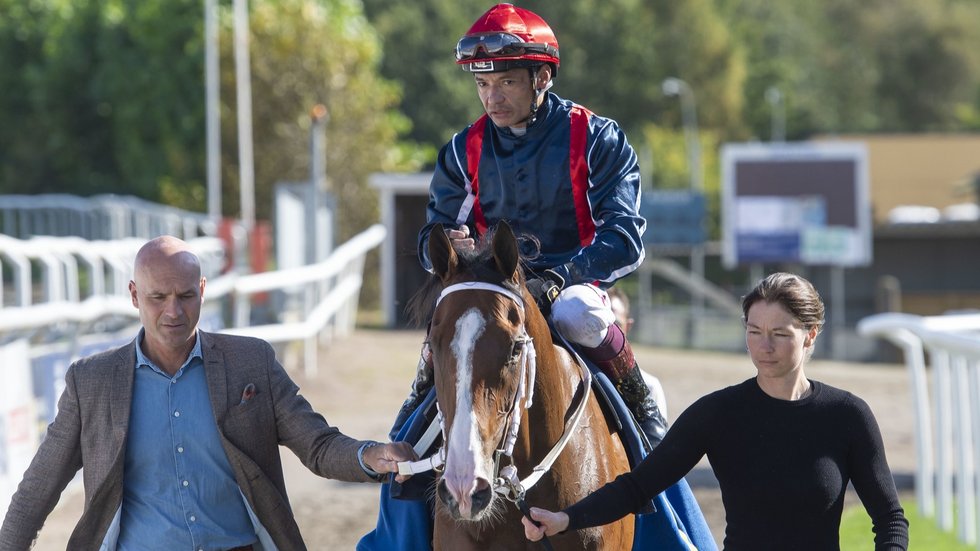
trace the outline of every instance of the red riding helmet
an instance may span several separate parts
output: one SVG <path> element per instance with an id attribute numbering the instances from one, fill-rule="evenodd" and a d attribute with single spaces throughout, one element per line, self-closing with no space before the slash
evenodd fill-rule
<path id="1" fill-rule="evenodd" d="M 555 75 L 560 64 L 557 38 L 548 24 L 538 15 L 528 10 L 504 3 L 496 5 L 480 16 L 458 43 L 455 51 L 457 63 L 465 70 L 471 72 L 501 72 L 517 67 L 533 67 L 546 63 L 552 64 Z"/>

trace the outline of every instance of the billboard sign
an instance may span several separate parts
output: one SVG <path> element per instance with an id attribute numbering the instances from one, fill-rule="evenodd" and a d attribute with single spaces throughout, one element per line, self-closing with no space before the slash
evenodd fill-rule
<path id="1" fill-rule="evenodd" d="M 862 143 L 822 143 L 727 144 L 722 147 L 722 218 L 723 262 L 729 268 L 751 263 L 793 263 L 849 267 L 867 265 L 872 261 L 872 230 L 867 151 Z"/>
<path id="2" fill-rule="evenodd" d="M 643 236 L 644 243 L 648 245 L 700 245 L 705 242 L 706 236 L 703 223 L 706 211 L 705 196 L 700 193 L 684 190 L 658 190 L 656 191 L 644 191 L 641 196 L 640 213 L 647 221 L 647 226 Z"/>

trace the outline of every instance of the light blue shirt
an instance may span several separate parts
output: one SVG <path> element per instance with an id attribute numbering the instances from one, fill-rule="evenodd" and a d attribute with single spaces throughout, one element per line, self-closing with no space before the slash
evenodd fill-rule
<path id="1" fill-rule="evenodd" d="M 117 549 L 123 551 L 162 549 L 216 551 L 257 543 L 256 531 L 221 443 L 210 401 L 199 336 L 189 357 L 173 377 L 169 376 L 146 357 L 141 349 L 144 333 L 141 329 L 136 348 L 136 367 L 124 470 L 124 488 Z"/>

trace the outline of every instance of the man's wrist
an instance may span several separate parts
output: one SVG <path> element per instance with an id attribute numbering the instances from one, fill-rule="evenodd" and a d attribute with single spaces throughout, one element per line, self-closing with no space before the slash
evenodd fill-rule
<path id="1" fill-rule="evenodd" d="M 376 441 L 365 441 L 358 449 L 357 454 L 357 458 L 359 465 L 366 474 L 373 479 L 380 480 L 385 476 L 383 473 L 378 473 L 365 463 L 363 456 L 365 451 L 370 448 L 381 445 L 381 443 Z"/>

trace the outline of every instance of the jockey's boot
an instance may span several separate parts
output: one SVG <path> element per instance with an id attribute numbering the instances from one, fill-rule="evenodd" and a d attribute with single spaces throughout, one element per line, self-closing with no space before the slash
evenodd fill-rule
<path id="1" fill-rule="evenodd" d="M 434 384 L 434 377 L 431 356 L 426 345 L 418 363 L 416 376 L 411 387 L 411 392 L 401 407 L 389 435 L 390 440 L 394 441 L 407 420 L 418 407 Z"/>
<path id="2" fill-rule="evenodd" d="M 618 326 L 614 324 L 609 327 L 607 337 L 600 346 L 591 350 L 590 358 L 614 384 L 630 410 L 650 445 L 650 449 L 656 447 L 663 438 L 667 430 L 667 423 L 643 378 L 635 359 L 629 342 Z M 595 356 L 605 356 L 606 359 L 599 359 Z M 615 354 L 610 357 L 610 352 Z"/>
<path id="3" fill-rule="evenodd" d="M 646 437 L 650 445 L 650 449 L 655 448 L 662 440 L 668 429 L 666 420 L 643 378 L 639 368 L 634 361 L 633 367 L 620 379 L 613 382 L 639 424 L 641 430 Z"/>

